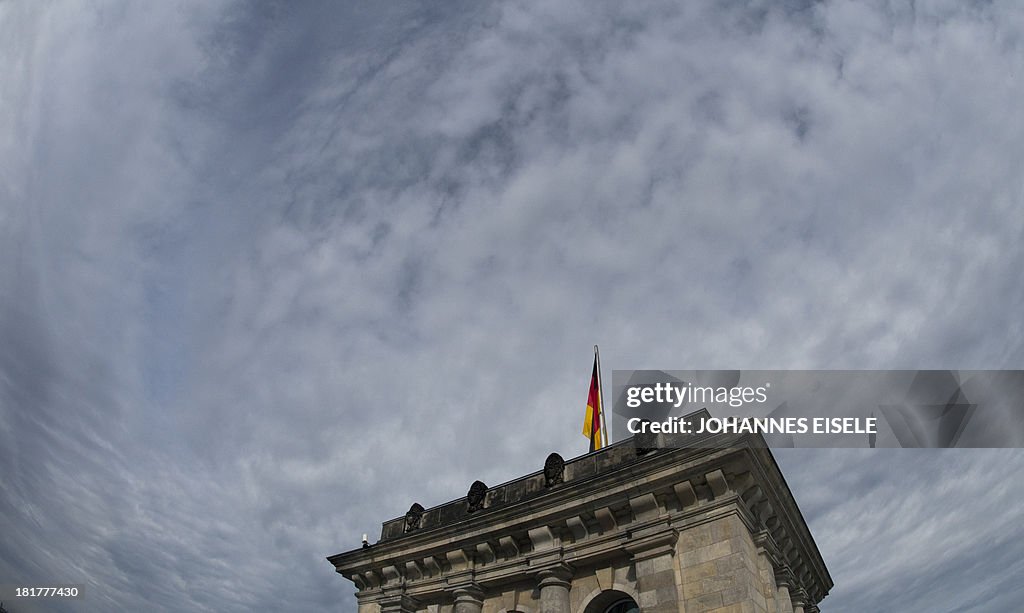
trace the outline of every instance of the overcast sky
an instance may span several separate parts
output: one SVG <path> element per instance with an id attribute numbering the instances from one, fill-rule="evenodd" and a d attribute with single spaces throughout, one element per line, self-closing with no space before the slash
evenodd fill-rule
<path id="1" fill-rule="evenodd" d="M 428 507 L 463 495 L 475 478 L 494 484 L 540 468 L 551 450 L 570 458 L 587 450 L 580 429 L 596 342 L 608 381 L 614 368 L 1024 368 L 1024 10 L 1017 1 L 975 2 L 479 2 L 55 2 L 0 0 L 0 584 L 85 583 L 87 599 L 52 610 L 353 611 L 353 587 L 326 560 L 418 502 Z M 1017 450 L 783 450 L 776 454 L 836 583 L 823 611 L 1007 612 L 1024 599 L 1024 454 Z"/>

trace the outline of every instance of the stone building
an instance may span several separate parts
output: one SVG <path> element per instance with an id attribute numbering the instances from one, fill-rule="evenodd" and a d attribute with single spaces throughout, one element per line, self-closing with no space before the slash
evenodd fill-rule
<path id="1" fill-rule="evenodd" d="M 426 510 L 415 503 L 404 517 L 385 521 L 379 542 L 327 558 L 339 573 L 356 584 L 359 613 L 684 613 L 812 613 L 834 584 L 776 462 L 759 435 L 720 436 L 695 447 L 637 449 L 630 439 L 566 462 L 552 453 L 539 471 L 492 488 L 476 481 L 465 497 Z"/>

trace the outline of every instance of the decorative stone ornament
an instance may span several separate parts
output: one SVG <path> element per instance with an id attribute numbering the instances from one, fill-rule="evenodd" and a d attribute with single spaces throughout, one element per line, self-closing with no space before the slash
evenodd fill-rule
<path id="1" fill-rule="evenodd" d="M 642 433 L 634 436 L 634 445 L 637 457 L 645 455 L 658 449 L 657 435 L 655 435 L 648 433 Z"/>
<path id="2" fill-rule="evenodd" d="M 424 513 L 424 508 L 418 503 L 414 503 L 406 514 L 405 517 L 405 525 L 404 532 L 408 533 L 413 531 L 419 529 L 421 520 Z"/>
<path id="3" fill-rule="evenodd" d="M 546 459 L 544 467 L 545 487 L 550 487 L 562 483 L 564 479 L 564 467 L 565 463 L 563 458 L 557 453 L 551 453 Z"/>
<path id="4" fill-rule="evenodd" d="M 486 484 L 478 480 L 472 484 L 467 494 L 467 510 L 471 513 L 479 510 L 483 508 L 485 496 L 488 488 Z"/>

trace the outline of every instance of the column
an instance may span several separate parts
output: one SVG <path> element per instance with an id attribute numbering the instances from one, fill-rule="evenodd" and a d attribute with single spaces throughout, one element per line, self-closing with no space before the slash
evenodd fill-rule
<path id="1" fill-rule="evenodd" d="M 792 613 L 793 607 L 789 590 L 790 585 L 789 580 L 784 576 L 776 575 L 777 594 L 776 598 L 777 604 L 777 609 L 778 613 Z"/>
<path id="2" fill-rule="evenodd" d="M 467 586 L 456 588 L 453 592 L 455 605 L 454 606 L 454 613 L 481 613 L 483 604 L 483 591 L 476 585 Z"/>
<path id="3" fill-rule="evenodd" d="M 540 613 L 570 613 L 570 590 L 572 573 L 570 568 L 566 565 L 561 565 L 557 567 L 540 571 L 537 576 L 540 590 Z"/>
<path id="4" fill-rule="evenodd" d="M 774 613 L 778 610 L 777 600 L 778 594 L 778 590 L 775 578 L 775 570 L 772 558 L 764 547 L 759 547 L 758 552 L 758 569 L 764 598 L 767 611 Z"/>
<path id="5" fill-rule="evenodd" d="M 371 611 L 377 610 L 375 603 L 368 601 L 358 600 L 358 613 L 371 613 Z"/>
<path id="6" fill-rule="evenodd" d="M 804 605 L 806 603 L 802 589 L 798 589 L 793 596 L 793 609 L 794 613 L 805 613 Z"/>

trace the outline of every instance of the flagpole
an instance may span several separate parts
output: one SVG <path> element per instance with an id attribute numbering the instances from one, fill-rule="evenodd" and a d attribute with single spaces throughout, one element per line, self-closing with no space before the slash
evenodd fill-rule
<path id="1" fill-rule="evenodd" d="M 607 447 L 610 439 L 610 430 L 611 426 L 610 421 L 606 420 L 604 407 L 605 402 L 601 372 L 601 368 L 598 345 L 596 343 L 594 347 L 595 354 L 595 358 L 597 365 L 599 402 L 601 430 L 603 441 L 602 447 Z"/>

